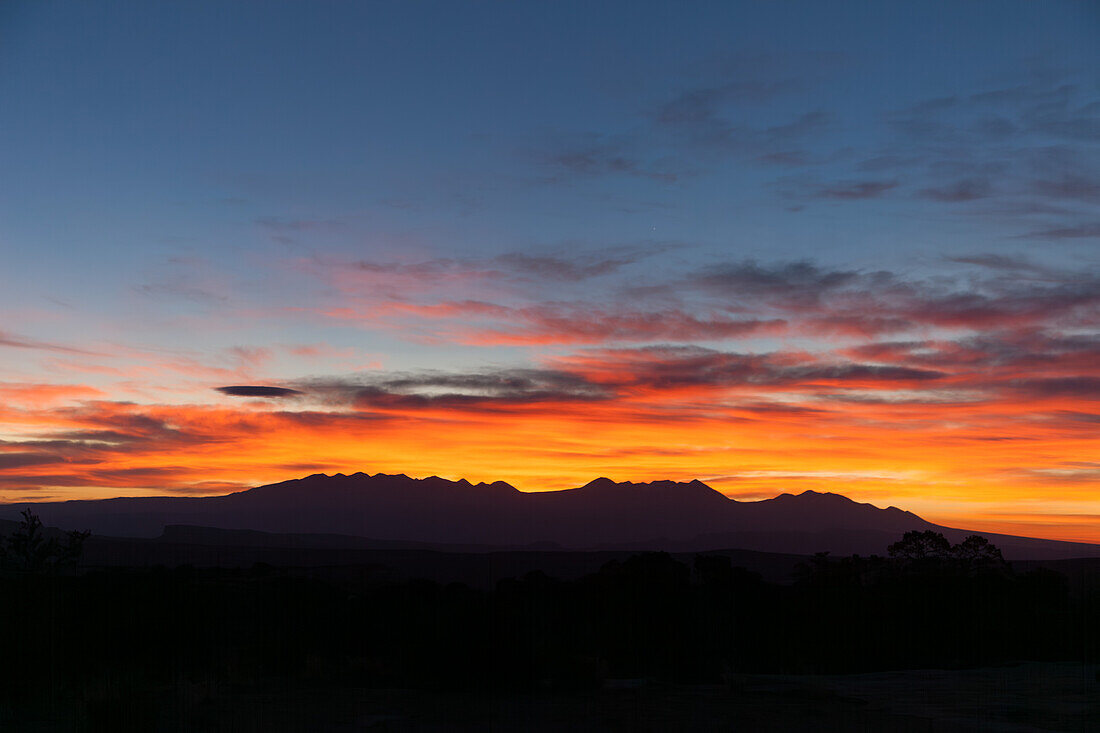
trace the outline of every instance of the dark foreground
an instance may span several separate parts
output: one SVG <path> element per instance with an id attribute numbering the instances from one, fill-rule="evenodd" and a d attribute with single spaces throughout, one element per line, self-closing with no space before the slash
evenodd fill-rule
<path id="1" fill-rule="evenodd" d="M 1100 666 L 1066 663 L 1033 663 L 1004 667 L 953 671 L 917 670 L 851 675 L 738 675 L 721 684 L 691 685 L 608 679 L 603 689 L 583 692 L 498 693 L 349 688 L 303 683 L 257 688 L 226 689 L 200 684 L 173 690 L 150 690 L 142 699 L 97 723 L 100 730 L 267 732 L 350 733 L 354 731 L 663 731 L 858 731 L 1023 733 L 1033 731 L 1095 731 L 1100 729 Z M 22 719 L 14 730 L 33 731 L 90 730 L 86 712 L 70 703 Z"/>
<path id="2" fill-rule="evenodd" d="M 303 570 L 257 565 L 249 569 L 190 568 L 90 569 L 61 561 L 43 564 L 14 541 L 0 580 L 0 730 L 145 731 L 574 730 L 1100 731 L 1100 588 L 1085 574 L 1073 581 L 1045 567 L 1014 571 L 988 544 L 970 542 L 951 547 L 940 535 L 907 535 L 888 558 L 808 558 L 792 583 L 775 583 L 733 565 L 728 555 L 700 555 L 685 563 L 665 553 L 645 553 L 606 563 L 598 571 L 566 581 L 536 571 L 483 588 L 424 580 L 397 580 L 373 567 Z"/>

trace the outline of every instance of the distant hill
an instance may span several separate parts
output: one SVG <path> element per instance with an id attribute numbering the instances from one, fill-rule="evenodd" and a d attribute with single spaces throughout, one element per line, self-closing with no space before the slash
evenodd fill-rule
<path id="1" fill-rule="evenodd" d="M 810 491 L 752 502 L 731 500 L 700 481 L 682 482 L 618 483 L 602 477 L 576 489 L 524 494 L 505 482 L 471 484 L 434 477 L 417 479 L 400 474 L 314 475 L 217 497 L 147 497 L 31 504 L 46 524 L 66 529 L 90 529 L 96 535 L 155 538 L 171 525 L 189 525 L 168 530 L 193 546 L 223 541 L 215 532 L 204 539 L 201 527 L 298 536 L 293 540 L 233 535 L 245 545 L 281 542 L 283 547 L 351 548 L 346 537 L 371 539 L 359 549 L 439 549 L 454 552 L 475 552 L 493 549 L 660 550 L 687 552 L 733 548 L 778 553 L 886 554 L 886 547 L 908 530 L 936 530 L 957 542 L 971 532 L 937 526 L 903 510 L 858 503 L 840 495 Z M 1035 560 L 1100 556 L 1100 546 L 982 533 L 1001 548 L 1007 558 Z M 26 503 L 0 505 L 0 519 L 16 520 Z"/>

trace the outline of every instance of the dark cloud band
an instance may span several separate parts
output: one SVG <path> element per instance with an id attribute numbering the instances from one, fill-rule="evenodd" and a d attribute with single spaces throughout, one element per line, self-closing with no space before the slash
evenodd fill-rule
<path id="1" fill-rule="evenodd" d="M 302 394 L 299 390 L 281 387 L 246 385 L 238 385 L 236 386 L 227 386 L 215 388 L 220 392 L 226 395 L 241 397 L 283 398 L 296 396 Z"/>

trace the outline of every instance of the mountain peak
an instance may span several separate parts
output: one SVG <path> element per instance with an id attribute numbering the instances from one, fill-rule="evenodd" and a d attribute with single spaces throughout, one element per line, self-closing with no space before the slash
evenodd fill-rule
<path id="1" fill-rule="evenodd" d="M 648 482 L 618 482 L 606 477 L 600 477 L 589 482 L 575 491 L 596 496 L 604 496 L 610 499 L 628 501 L 637 498 L 645 497 L 649 500 L 674 501 L 712 501 L 719 497 L 724 501 L 730 501 L 727 497 L 697 479 L 687 482 L 668 480 L 660 480 Z"/>
<path id="2" fill-rule="evenodd" d="M 811 502 L 821 504 L 829 503 L 836 504 L 859 504 L 845 495 L 829 492 L 820 492 L 813 490 L 806 490 L 798 494 L 794 494 L 787 492 L 777 495 L 774 500 L 790 501 Z"/>
<path id="3" fill-rule="evenodd" d="M 606 477 L 600 477 L 589 482 L 580 488 L 582 489 L 603 490 L 611 489 L 630 490 L 642 490 L 648 488 L 663 488 L 688 485 L 669 480 L 660 480 L 649 482 L 638 482 L 626 481 L 618 482 Z"/>

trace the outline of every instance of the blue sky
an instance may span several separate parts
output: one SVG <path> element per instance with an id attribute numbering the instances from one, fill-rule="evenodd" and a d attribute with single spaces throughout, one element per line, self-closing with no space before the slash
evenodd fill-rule
<path id="1" fill-rule="evenodd" d="M 490 253 L 530 247 L 603 246 L 610 242 L 672 241 L 723 253 L 906 259 L 961 248 L 1036 246 L 1009 238 L 1055 222 L 1032 226 L 1009 213 L 972 214 L 1027 188 L 1023 156 L 1060 145 L 1072 159 L 1079 155 L 1072 137 L 1019 130 L 981 143 L 936 139 L 934 125 L 974 127 L 1014 118 L 1068 83 L 1083 86 L 1069 103 L 1084 107 L 1096 85 L 1098 11 L 1086 3 L 827 4 L 813 3 L 622 4 L 366 3 L 14 3 L 5 9 L 0 121 L 5 131 L 3 217 L 10 247 L 35 251 L 17 262 L 79 265 L 126 272 L 182 253 L 241 260 L 241 252 L 266 248 L 264 226 L 306 221 L 340 223 L 329 241 L 358 254 L 381 238 L 448 252 Z M 994 200 L 954 207 L 914 195 L 920 190 L 950 187 L 967 176 L 1006 179 Z M 1009 89 L 1033 98 L 975 103 L 914 112 L 920 103 Z M 828 198 L 828 191 L 867 182 L 896 187 L 864 199 Z"/>

